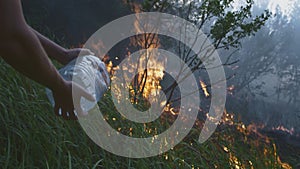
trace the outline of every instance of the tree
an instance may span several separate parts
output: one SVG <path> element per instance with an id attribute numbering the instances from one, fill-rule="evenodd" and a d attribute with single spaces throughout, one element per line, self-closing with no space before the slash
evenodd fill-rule
<path id="1" fill-rule="evenodd" d="M 243 46 L 246 46 L 237 52 L 234 57 L 244 56 L 237 65 L 239 69 L 232 70 L 231 73 L 239 72 L 230 82 L 235 85 L 235 93 L 243 92 L 244 93 L 250 93 L 254 96 L 261 96 L 265 97 L 276 96 L 277 101 L 285 101 L 291 103 L 297 103 L 298 78 L 299 74 L 297 49 L 298 43 L 295 37 L 299 36 L 296 31 L 299 26 L 298 22 L 299 18 L 296 14 L 290 19 L 281 13 L 279 9 L 278 9 L 275 16 L 267 24 L 267 26 L 260 30 L 256 36 L 252 36 L 243 41 Z M 273 87 L 276 86 L 276 90 L 273 90 L 274 93 L 264 91 L 268 85 L 271 89 L 270 83 L 272 83 Z M 270 77 L 274 78 L 270 82 Z M 269 79 L 264 78 L 269 76 Z"/>
<path id="2" fill-rule="evenodd" d="M 231 97 L 231 101 L 227 103 L 227 108 L 234 112 L 240 113 L 244 122 L 254 121 L 257 123 L 264 123 L 266 130 L 283 126 L 288 129 L 294 130 L 297 134 L 299 131 L 299 115 L 299 89 L 300 83 L 299 79 L 300 75 L 299 60 L 299 44 L 298 40 L 300 35 L 297 31 L 300 28 L 298 15 L 295 11 L 292 16 L 287 17 L 278 9 L 272 19 L 254 36 L 247 38 L 242 42 L 243 48 L 233 55 L 234 58 L 243 56 L 238 63 L 234 66 L 235 70 L 229 70 L 229 72 L 236 75 L 228 82 L 234 85 L 234 97 Z"/>
<path id="3" fill-rule="evenodd" d="M 173 14 L 185 19 L 193 23 L 206 34 L 208 38 L 218 50 L 224 49 L 225 50 L 239 49 L 241 46 L 241 40 L 255 34 L 258 30 L 262 28 L 271 15 L 269 11 L 265 10 L 262 14 L 252 17 L 252 9 L 254 4 L 254 0 L 248 0 L 238 9 L 233 9 L 232 6 L 234 2 L 233 0 L 194 0 L 196 1 L 184 0 L 180 1 L 176 0 L 147 0 L 143 1 L 139 9 L 136 1 L 132 0 L 126 0 L 127 4 L 136 12 L 145 11 L 145 12 L 156 11 Z M 170 41 L 163 37 L 160 37 L 160 43 L 167 42 L 160 46 L 166 48 L 175 52 L 180 58 L 186 62 L 195 73 L 205 72 L 206 68 L 204 66 L 202 61 L 198 58 L 196 53 L 179 41 Z M 148 46 L 144 44 L 139 46 L 140 48 L 145 49 L 150 48 L 149 44 L 153 44 L 151 40 L 155 35 L 148 34 L 148 35 L 143 36 L 143 42 L 147 42 Z M 170 92 L 169 102 L 177 85 L 174 80 L 171 85 L 165 89 L 165 93 Z M 223 57 L 224 61 L 223 65 L 230 65 L 235 64 L 238 60 L 232 60 L 230 55 Z M 202 73 L 201 79 L 205 79 L 204 74 Z M 207 87 L 208 87 L 214 84 L 208 84 Z M 143 73 L 147 74 L 147 70 Z M 146 79 L 148 77 L 143 75 Z"/>

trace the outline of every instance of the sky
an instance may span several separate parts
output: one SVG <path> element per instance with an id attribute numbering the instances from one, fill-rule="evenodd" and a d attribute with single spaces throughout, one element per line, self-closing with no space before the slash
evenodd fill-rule
<path id="1" fill-rule="evenodd" d="M 292 17 L 291 16 L 294 11 L 295 6 L 298 5 L 299 5 L 300 0 L 269 0 L 268 7 L 269 10 L 270 8 L 270 11 L 275 12 L 277 7 L 279 7 L 282 13 L 288 17 Z"/>
<path id="2" fill-rule="evenodd" d="M 293 13 L 295 9 L 296 4 L 297 5 L 299 6 L 300 4 L 300 0 L 254 0 L 256 5 L 258 5 L 263 7 L 267 7 L 272 13 L 276 13 L 276 8 L 279 8 L 283 15 L 285 15 L 289 18 L 291 18 Z M 236 9 L 240 7 L 240 5 L 244 3 L 246 1 L 244 0 L 235 0 L 235 3 L 234 8 Z"/>

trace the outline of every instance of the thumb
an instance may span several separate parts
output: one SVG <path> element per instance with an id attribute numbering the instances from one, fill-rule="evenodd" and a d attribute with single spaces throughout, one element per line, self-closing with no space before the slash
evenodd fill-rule
<path id="1" fill-rule="evenodd" d="M 83 97 L 90 101 L 95 102 L 96 102 L 96 101 L 95 97 L 86 90 L 80 86 L 76 84 L 73 85 L 75 85 L 77 98 L 74 105 L 77 112 L 77 115 L 82 117 L 88 115 L 88 112 L 84 111 L 81 106 L 80 98 Z"/>

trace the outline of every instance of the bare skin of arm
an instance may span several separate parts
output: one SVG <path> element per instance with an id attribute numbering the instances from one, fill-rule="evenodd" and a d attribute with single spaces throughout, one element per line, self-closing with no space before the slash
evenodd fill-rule
<path id="1" fill-rule="evenodd" d="M 50 57 L 56 60 L 62 64 L 64 65 L 68 63 L 79 55 L 79 54 L 84 55 L 95 55 L 89 49 L 79 48 L 70 49 L 66 49 L 55 43 L 35 30 L 33 28 L 29 27 L 36 35 L 38 38 L 49 57 Z"/>
<path id="2" fill-rule="evenodd" d="M 51 89 L 53 92 L 55 102 L 55 106 L 54 110 L 56 115 L 59 115 L 59 109 L 62 115 L 65 119 L 75 119 L 77 118 L 74 113 L 74 105 L 79 105 L 77 102 L 73 104 L 72 93 L 72 87 L 75 89 L 78 96 L 73 96 L 76 98 L 85 97 L 92 101 L 94 100 L 93 96 L 88 93 L 78 85 L 64 80 L 59 74 L 56 69 L 52 64 L 48 57 L 35 33 L 30 29 L 26 23 L 22 13 L 21 3 L 20 0 L 0 0 L 0 21 L 1 25 L 0 30 L 0 56 L 8 63 L 18 71 L 35 81 Z M 76 106 L 76 111 L 80 114 L 84 114 L 80 107 Z"/>

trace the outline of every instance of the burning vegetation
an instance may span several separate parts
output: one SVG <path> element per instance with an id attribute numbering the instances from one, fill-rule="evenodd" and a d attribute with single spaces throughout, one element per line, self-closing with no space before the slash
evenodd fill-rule
<path id="1" fill-rule="evenodd" d="M 199 119 L 196 120 L 193 130 L 186 139 L 172 150 L 159 156 L 160 159 L 165 162 L 174 162 L 169 166 L 187 166 L 190 168 L 224 168 L 224 166 L 237 169 L 256 168 L 281 168 L 288 169 L 292 168 L 289 164 L 282 162 L 277 153 L 277 148 L 271 139 L 258 131 L 265 126 L 253 124 L 246 125 L 241 122 L 237 122 L 233 113 L 229 113 L 225 111 L 217 132 L 205 143 L 201 145 L 195 140 L 198 132 L 203 126 L 203 121 Z M 130 38 L 130 45 L 142 51 L 138 51 L 139 58 L 137 62 L 131 59 L 132 55 L 131 51 L 127 49 L 127 54 L 122 57 L 117 56 L 118 59 L 127 59 L 129 64 L 125 67 L 114 66 L 112 61 L 107 61 L 107 68 L 111 75 L 111 79 L 115 80 L 114 72 L 121 69 L 127 73 L 135 74 L 134 78 L 128 86 L 123 85 L 130 93 L 129 99 L 134 106 L 144 110 L 154 99 L 160 97 L 157 91 L 162 90 L 161 82 L 165 75 L 164 68 L 167 60 L 157 60 L 157 57 L 151 53 L 149 49 L 153 49 L 161 47 L 160 40 L 157 34 L 141 34 Z M 168 100 L 161 100 L 160 105 L 164 108 L 161 117 L 153 122 L 141 124 L 133 124 L 127 120 L 116 111 L 105 111 L 104 105 L 100 103 L 100 107 L 106 112 L 110 112 L 109 114 L 105 114 L 105 118 L 115 129 L 123 134 L 133 137 L 149 137 L 157 135 L 170 127 L 176 119 L 180 110 Z M 199 80 L 199 84 L 201 92 L 208 99 L 210 98 L 209 87 L 203 80 Z M 141 12 L 140 5 L 135 3 L 131 3 L 132 10 L 136 13 Z M 137 19 L 135 26 L 137 32 L 143 32 L 142 28 Z M 229 94 L 232 95 L 236 86 L 232 85 L 227 88 Z M 107 93 L 104 102 L 109 105 L 111 104 L 110 95 Z M 102 47 L 102 43 L 95 43 L 94 47 L 98 50 Z M 273 130 L 288 130 L 280 126 Z M 150 69 L 151 65 L 156 65 L 157 69 Z M 218 155 L 213 155 L 206 151 L 209 151 L 214 154 L 219 153 Z M 112 90 L 118 90 L 112 86 Z M 113 93 L 122 93 L 117 91 Z"/>
<path id="2" fill-rule="evenodd" d="M 225 112 L 217 130 L 208 141 L 202 144 L 198 142 L 199 133 L 203 127 L 204 120 L 200 118 L 196 120 L 194 126 L 189 135 L 171 150 L 158 156 L 144 159 L 128 159 L 114 155 L 101 149 L 87 138 L 81 131 L 80 126 L 70 122 L 61 122 L 55 118 L 49 108 L 45 109 L 47 103 L 43 102 L 42 94 L 38 86 L 19 76 L 0 59 L 1 77 L 6 77 L 0 82 L 4 87 L 0 89 L 3 96 L 1 102 L 0 124 L 3 124 L 0 139 L 1 146 L 0 164 L 5 168 L 21 168 L 25 166 L 32 168 L 39 166 L 43 168 L 160 168 L 190 168 L 194 169 L 211 168 L 233 168 L 237 169 L 248 168 L 282 168 L 286 169 L 293 168 L 287 163 L 282 161 L 282 157 L 278 155 L 279 148 L 272 138 L 268 137 L 261 130 L 265 128 L 265 124 L 243 124 L 233 113 Z M 169 60 L 158 60 L 150 52 L 141 52 L 139 62 L 132 62 L 126 67 L 115 66 L 113 60 L 130 59 L 132 52 L 129 48 L 124 56 L 106 56 L 102 58 L 107 64 L 107 69 L 111 74 L 111 79 L 115 80 L 114 72 L 121 69 L 127 72 L 137 74 L 130 84 L 126 86 L 130 94 L 129 100 L 139 109 L 145 110 L 153 98 L 158 96 L 157 90 L 163 89 L 161 82 L 166 75 L 164 71 L 164 64 Z M 114 107 L 109 90 L 99 104 L 100 109 L 108 123 L 116 130 L 131 137 L 151 137 L 159 134 L 168 129 L 176 119 L 180 111 L 177 106 L 166 100 L 161 100 L 160 105 L 165 107 L 162 114 L 157 120 L 150 123 L 137 124 L 125 119 Z M 238 11 L 229 15 L 220 15 L 223 22 L 216 20 L 216 25 L 212 29 L 214 41 L 221 48 L 228 48 L 232 44 L 237 46 L 240 39 L 235 39 L 234 35 L 227 36 L 227 30 L 232 30 L 233 26 L 247 30 L 257 30 L 256 26 L 262 27 L 263 23 L 249 24 L 250 28 L 242 21 L 236 19 L 235 17 L 249 19 L 247 11 L 250 6 L 241 9 L 245 11 L 246 15 Z M 193 13 L 191 18 L 202 17 L 204 21 L 213 16 L 216 11 L 212 9 L 223 9 L 223 7 L 214 8 L 213 4 L 218 5 L 217 1 L 208 1 L 197 11 L 193 11 L 191 1 L 180 1 L 179 8 L 183 9 L 183 13 Z M 140 49 L 154 49 L 162 46 L 159 37 L 155 34 L 142 34 L 130 38 L 130 46 Z M 209 100 L 210 96 L 210 85 L 202 79 L 199 83 L 201 93 Z M 272 130 L 291 134 L 295 134 L 295 129 L 279 125 L 273 127 Z M 169 4 L 162 4 L 163 0 L 146 1 L 154 9 L 166 8 Z M 94 52 L 99 56 L 105 47 L 103 42 L 95 41 L 92 47 Z M 131 10 L 137 13 L 144 11 L 139 3 L 133 3 L 129 0 L 124 0 L 130 6 Z M 232 85 L 227 88 L 229 94 L 233 96 L 236 87 Z M 137 21 L 135 25 L 137 32 L 143 32 Z M 184 2 L 188 2 L 189 11 L 184 11 Z M 155 64 L 158 69 L 144 69 Z M 236 36 L 245 37 L 244 33 L 238 31 Z M 205 108 L 201 107 L 199 113 L 206 114 Z M 230 6 L 231 1 L 218 1 Z M 261 18 L 266 22 L 268 14 Z M 224 21 L 229 18 L 233 24 Z M 221 31 L 218 27 L 226 28 Z M 257 23 L 260 18 L 256 18 Z M 237 69 L 238 65 L 232 69 Z M 40 98 L 35 103 L 36 98 Z M 294 163 L 299 164 L 299 160 Z"/>

